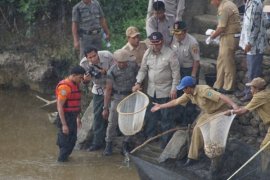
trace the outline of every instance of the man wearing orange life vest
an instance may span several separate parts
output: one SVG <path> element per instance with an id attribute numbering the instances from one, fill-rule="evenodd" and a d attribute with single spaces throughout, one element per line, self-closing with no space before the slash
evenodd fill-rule
<path id="1" fill-rule="evenodd" d="M 85 71 L 81 66 L 77 66 L 72 68 L 69 76 L 65 79 L 59 82 L 57 86 L 55 91 L 57 99 L 57 108 L 58 112 L 57 121 L 57 126 L 59 129 L 57 139 L 57 144 L 59 147 L 59 151 L 58 162 L 64 162 L 68 160 L 68 156 L 72 153 L 74 147 L 77 139 L 77 127 L 80 128 L 81 126 L 81 121 L 79 117 L 80 109 L 81 111 L 80 105 L 81 93 L 79 89 L 79 85 L 84 78 Z"/>

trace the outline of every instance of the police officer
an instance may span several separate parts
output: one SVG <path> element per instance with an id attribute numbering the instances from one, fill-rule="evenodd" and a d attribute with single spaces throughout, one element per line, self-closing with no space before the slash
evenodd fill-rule
<path id="1" fill-rule="evenodd" d="M 103 108 L 102 110 L 104 99 L 104 93 L 108 69 L 114 64 L 113 55 L 108 51 L 99 51 L 94 47 L 90 47 L 85 50 L 85 57 L 81 60 L 80 65 L 81 66 L 85 69 L 88 75 L 85 79 L 84 82 L 85 83 L 92 81 L 93 81 L 92 93 L 93 95 L 93 111 L 94 115 L 93 130 L 94 134 L 92 144 L 88 150 L 90 151 L 94 151 L 99 149 L 103 146 L 103 142 L 105 137 L 106 129 L 107 124 L 105 119 L 103 119 L 102 114 Z"/>
<path id="2" fill-rule="evenodd" d="M 173 25 L 175 21 L 175 17 L 173 15 L 165 13 L 165 7 L 164 2 L 160 1 L 157 1 L 153 3 L 153 11 L 154 9 L 153 15 L 146 20 L 146 28 L 147 36 L 149 36 L 154 32 L 161 32 L 163 36 L 165 46 L 169 46 L 172 40 L 171 32 Z"/>
<path id="3" fill-rule="evenodd" d="M 198 85 L 199 78 L 200 56 L 199 44 L 198 43 L 196 39 L 191 35 L 187 33 L 187 29 L 186 24 L 184 21 L 179 21 L 174 23 L 174 27 L 173 31 L 174 37 L 173 41 L 171 45 L 172 50 L 177 54 L 177 56 L 180 66 L 180 73 L 181 77 L 190 76 L 191 76 L 195 79 L 196 79 Z M 198 114 L 198 112 L 196 106 L 191 103 L 188 103 L 184 108 L 180 106 L 175 109 L 179 113 L 175 113 L 176 119 L 176 120 L 180 120 L 183 125 L 187 124 L 191 124 L 195 119 Z M 182 91 L 178 91 L 178 97 L 182 95 Z M 183 114 L 180 113 L 182 108 Z"/>
<path id="4" fill-rule="evenodd" d="M 139 66 L 140 66 L 143 56 L 147 48 L 147 46 L 145 42 L 144 41 L 140 41 L 140 33 L 137 27 L 131 26 L 126 29 L 127 44 L 123 47 L 121 48 L 127 50 L 130 54 L 134 56 L 134 59 L 138 65 Z"/>
<path id="5" fill-rule="evenodd" d="M 176 20 L 177 21 L 181 21 L 182 19 L 183 14 L 185 9 L 185 0 L 159 0 L 164 2 L 166 8 L 166 12 L 167 14 L 171 14 L 175 16 Z M 154 1 L 158 1 L 156 0 L 149 0 L 148 7 L 147 20 L 150 17 L 152 12 L 153 6 L 152 6 Z"/>
<path id="6" fill-rule="evenodd" d="M 150 102 L 156 102 L 163 103 L 167 102 L 171 99 L 175 99 L 177 97 L 176 88 L 177 83 L 179 79 L 179 63 L 175 54 L 170 48 L 164 45 L 162 33 L 158 32 L 153 32 L 149 37 L 150 42 L 152 46 L 145 52 L 142 63 L 140 69 L 136 78 L 137 82 L 133 88 L 133 91 L 139 90 L 141 87 L 141 83 L 148 74 L 148 82 L 147 93 L 150 98 Z M 149 103 L 146 114 L 145 135 L 148 138 L 155 135 L 157 128 L 158 120 L 162 121 L 161 122 L 161 130 L 164 131 L 168 130 L 173 127 L 174 127 L 175 123 L 172 117 L 169 109 L 165 110 L 155 113 L 150 113 L 150 108 L 152 107 L 152 103 Z M 161 139 L 161 148 L 164 148 L 169 140 L 170 135 L 164 135 Z"/>
<path id="7" fill-rule="evenodd" d="M 101 28 L 102 28 L 106 35 L 106 40 L 109 41 L 110 39 L 110 35 L 106 20 L 102 9 L 98 1 L 96 0 L 82 0 L 73 7 L 72 14 L 72 31 L 74 43 L 74 48 L 80 50 L 80 61 L 83 57 L 85 48 L 89 47 L 90 46 L 94 46 L 98 49 L 102 49 L 102 43 Z"/>
<path id="8" fill-rule="evenodd" d="M 223 93 L 229 94 L 233 92 L 235 83 L 236 73 L 236 67 L 234 57 L 235 50 L 239 41 L 236 35 L 241 31 L 240 23 L 240 19 L 239 12 L 235 4 L 228 0 L 211 0 L 211 4 L 212 4 L 218 8 L 218 24 L 215 32 L 211 35 L 211 39 L 214 39 L 220 35 L 219 53 L 217 61 L 217 76 L 216 81 L 214 85 L 214 88 Z"/>
<path id="9" fill-rule="evenodd" d="M 106 141 L 106 147 L 103 153 L 104 155 L 108 156 L 112 155 L 112 145 L 113 137 L 116 136 L 116 132 L 118 124 L 118 114 L 116 110 L 118 104 L 122 100 L 127 96 L 132 93 L 132 87 L 136 81 L 136 76 L 138 71 L 138 67 L 135 61 L 130 61 L 130 54 L 125 49 L 120 49 L 114 52 L 114 59 L 116 60 L 116 64 L 111 67 L 108 72 L 108 79 L 106 83 L 106 89 L 105 93 L 103 110 L 102 114 L 104 119 L 108 119 L 108 124 L 105 141 Z M 123 143 L 123 154 L 127 149 L 130 138 L 126 137 Z"/>
<path id="10" fill-rule="evenodd" d="M 154 112 L 179 105 L 184 105 L 190 101 L 194 104 L 198 105 L 202 112 L 198 118 L 192 134 L 191 142 L 188 154 L 188 159 L 184 166 L 189 166 L 193 164 L 198 160 L 199 156 L 199 152 L 203 147 L 203 140 L 201 132 L 199 128 L 199 125 L 215 114 L 228 110 L 228 105 L 234 109 L 238 109 L 238 107 L 231 99 L 224 95 L 218 92 L 213 90 L 212 88 L 207 85 L 196 85 L 194 80 L 191 76 L 187 76 L 182 79 L 177 87 L 178 90 L 183 90 L 184 94 L 180 97 L 167 103 L 163 104 L 153 103 L 156 105 L 150 111 Z"/>
<path id="11" fill-rule="evenodd" d="M 77 127 L 80 128 L 81 126 L 81 121 L 79 115 L 81 109 L 80 105 L 81 94 L 79 89 L 79 85 L 84 78 L 85 70 L 79 66 L 75 66 L 71 71 L 69 76 L 65 79 L 59 82 L 56 88 L 57 108 L 58 112 L 57 121 L 57 125 L 59 129 L 58 134 L 57 140 L 57 144 L 59 147 L 59 151 L 58 162 L 63 162 L 68 161 L 68 157 L 72 152 L 76 142 L 77 138 Z"/>
<path id="12" fill-rule="evenodd" d="M 227 114 L 233 113 L 238 115 L 242 115 L 253 111 L 257 112 L 257 113 L 262 120 L 264 125 L 266 126 L 267 132 L 267 133 L 264 139 L 261 144 L 260 148 L 261 148 L 267 144 L 270 140 L 270 90 L 266 88 L 266 84 L 267 85 L 265 80 L 259 77 L 255 78 L 250 82 L 245 85 L 251 87 L 252 96 L 253 96 L 251 100 L 247 105 L 236 110 L 230 111 L 227 112 Z M 269 145 L 264 152 L 262 156 L 261 162 L 262 168 L 262 174 L 263 178 L 261 179 L 269 179 L 270 171 L 270 158 L 269 160 L 270 154 L 270 145 Z"/>

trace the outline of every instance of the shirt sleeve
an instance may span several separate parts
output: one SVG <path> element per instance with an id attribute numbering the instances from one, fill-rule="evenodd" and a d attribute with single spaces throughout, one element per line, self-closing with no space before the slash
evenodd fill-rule
<path id="1" fill-rule="evenodd" d="M 171 91 L 176 90 L 176 86 L 178 85 L 180 77 L 180 73 L 179 70 L 180 68 L 179 61 L 178 61 L 176 53 L 172 52 L 172 54 L 170 60 L 170 65 L 172 72 L 172 77 L 173 79 Z"/>
<path id="2" fill-rule="evenodd" d="M 190 52 L 192 57 L 194 61 L 200 60 L 200 51 L 198 43 L 192 43 L 190 48 Z"/>
<path id="3" fill-rule="evenodd" d="M 74 6 L 72 10 L 72 22 L 79 22 L 79 13 L 78 6 Z"/>
<path id="4" fill-rule="evenodd" d="M 149 48 L 145 53 L 143 57 L 141 65 L 136 78 L 137 80 L 137 82 L 141 83 L 144 79 L 148 71 L 147 60 L 147 56 L 149 53 Z"/>
<path id="5" fill-rule="evenodd" d="M 188 95 L 184 93 L 183 95 L 178 98 L 174 100 L 173 101 L 175 105 L 181 105 L 185 106 L 190 100 L 188 96 L 186 96 Z"/>
<path id="6" fill-rule="evenodd" d="M 227 26 L 228 20 L 230 15 L 227 9 L 223 8 L 218 14 L 218 28 L 223 28 Z"/>
<path id="7" fill-rule="evenodd" d="M 176 21 L 182 21 L 182 17 L 185 9 L 185 0 L 178 0 L 177 10 L 176 15 Z"/>
<path id="8" fill-rule="evenodd" d="M 246 109 L 250 111 L 253 111 L 265 103 L 265 101 L 261 101 L 261 99 L 255 96 L 253 96 L 252 100 L 245 106 L 245 110 Z"/>
<path id="9" fill-rule="evenodd" d="M 60 85 L 57 89 L 57 95 L 58 99 L 62 100 L 66 100 L 69 95 L 71 92 L 71 90 L 69 86 L 67 85 Z"/>

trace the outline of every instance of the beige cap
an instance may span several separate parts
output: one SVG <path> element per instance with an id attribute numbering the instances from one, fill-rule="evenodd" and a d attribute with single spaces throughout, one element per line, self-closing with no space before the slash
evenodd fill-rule
<path id="1" fill-rule="evenodd" d="M 133 26 L 131 26 L 127 28 L 126 32 L 126 36 L 129 37 L 134 37 L 140 34 L 139 30 L 135 27 Z"/>
<path id="2" fill-rule="evenodd" d="M 265 5 L 263 8 L 263 12 L 267 12 L 266 13 L 270 12 L 270 5 Z"/>
<path id="3" fill-rule="evenodd" d="M 266 85 L 266 84 L 265 80 L 259 77 L 255 78 L 249 83 L 246 83 L 246 86 L 253 86 L 259 89 L 263 89 Z"/>
<path id="4" fill-rule="evenodd" d="M 114 59 L 118 62 L 126 62 L 130 60 L 130 55 L 128 51 L 124 49 L 119 49 L 115 51 L 113 55 Z"/>

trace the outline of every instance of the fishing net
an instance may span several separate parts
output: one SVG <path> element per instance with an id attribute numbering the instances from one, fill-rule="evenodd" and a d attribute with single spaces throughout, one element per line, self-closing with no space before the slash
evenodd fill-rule
<path id="1" fill-rule="evenodd" d="M 133 135 L 140 131 L 143 126 L 144 118 L 147 107 L 149 103 L 149 100 L 147 96 L 143 93 L 139 91 L 133 93 L 125 98 L 119 103 L 117 107 L 118 117 L 118 122 L 120 131 L 125 135 Z"/>
<path id="2" fill-rule="evenodd" d="M 232 122 L 236 114 L 228 116 L 223 113 L 218 113 L 220 114 L 215 115 L 207 120 L 207 121 L 199 126 L 201 130 L 203 136 L 204 142 L 204 146 L 205 154 L 211 159 L 222 155 L 223 154 L 225 150 L 228 133 Z"/>

